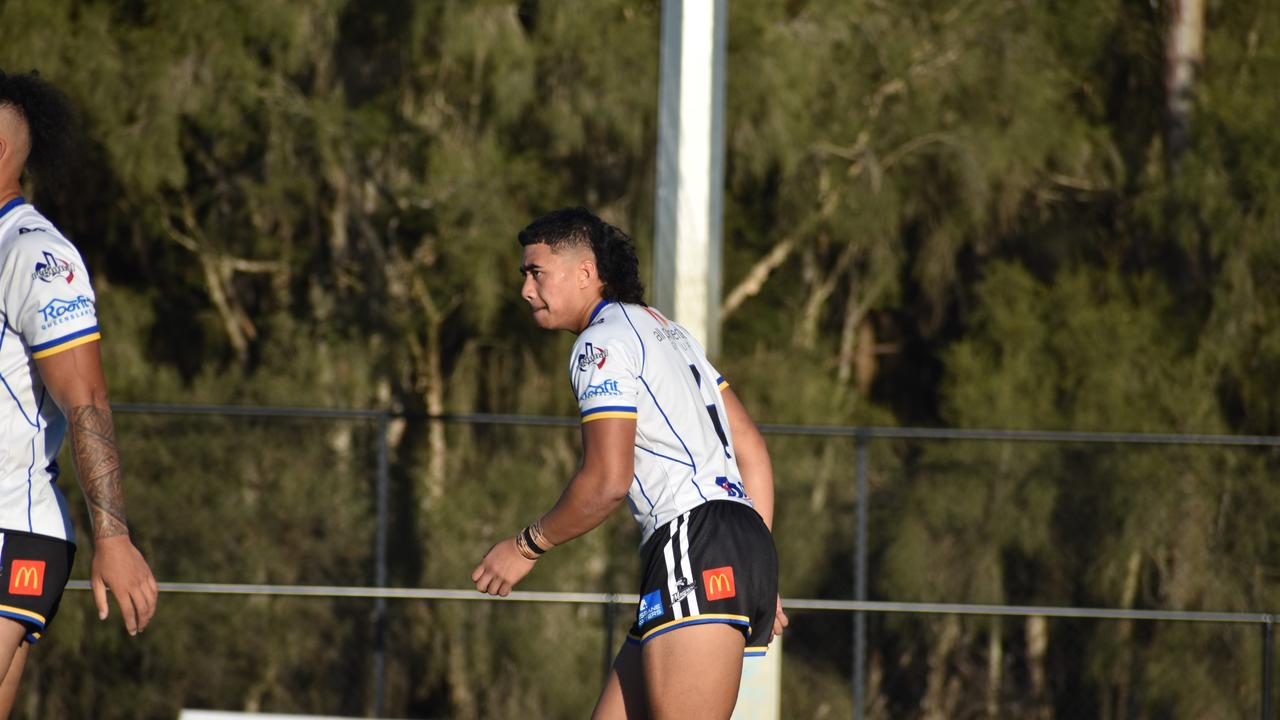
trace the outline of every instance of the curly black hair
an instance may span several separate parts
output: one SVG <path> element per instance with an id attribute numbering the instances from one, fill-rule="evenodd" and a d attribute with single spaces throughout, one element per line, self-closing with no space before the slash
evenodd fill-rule
<path id="1" fill-rule="evenodd" d="M 644 287 L 640 280 L 637 255 L 632 241 L 624 232 L 582 207 L 570 207 L 550 212 L 536 219 L 518 234 L 520 245 L 546 244 L 554 250 L 564 247 L 589 247 L 594 254 L 599 275 L 604 285 L 602 292 L 603 299 L 643 305 Z"/>
<path id="2" fill-rule="evenodd" d="M 64 171 L 73 152 L 76 118 L 71 102 L 60 90 L 39 76 L 38 71 L 20 74 L 8 74 L 0 69 L 0 107 L 11 107 L 20 114 L 28 126 L 31 144 L 26 169 L 42 187 L 59 184 L 65 176 Z"/>

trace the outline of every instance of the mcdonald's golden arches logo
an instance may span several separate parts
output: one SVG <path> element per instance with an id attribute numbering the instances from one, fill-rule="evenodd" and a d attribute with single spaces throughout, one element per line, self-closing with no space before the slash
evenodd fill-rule
<path id="1" fill-rule="evenodd" d="M 44 561 L 15 559 L 11 564 L 10 571 L 9 594 L 14 595 L 23 595 L 38 596 L 42 594 L 43 588 L 43 578 L 46 564 Z"/>
<path id="2" fill-rule="evenodd" d="M 707 600 L 712 601 L 735 597 L 736 591 L 732 565 L 711 569 L 703 571 L 703 586 Z"/>

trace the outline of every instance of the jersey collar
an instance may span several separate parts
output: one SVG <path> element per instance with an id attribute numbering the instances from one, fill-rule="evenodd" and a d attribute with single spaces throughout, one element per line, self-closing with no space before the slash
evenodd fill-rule
<path id="1" fill-rule="evenodd" d="M 18 196 L 13 199 L 0 208 L 0 218 L 2 218 L 10 212 L 14 208 L 26 202 L 22 196 Z"/>
<path id="2" fill-rule="evenodd" d="M 611 301 L 609 300 L 602 299 L 594 308 L 588 320 L 588 327 L 595 320 L 597 316 Z"/>

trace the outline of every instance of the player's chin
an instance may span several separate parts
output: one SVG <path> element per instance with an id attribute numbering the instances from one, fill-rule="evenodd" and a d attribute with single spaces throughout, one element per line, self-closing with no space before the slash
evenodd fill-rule
<path id="1" fill-rule="evenodd" d="M 550 329 L 552 325 L 552 319 L 549 312 L 546 308 L 539 308 L 532 311 L 532 316 L 536 324 L 545 329 Z"/>

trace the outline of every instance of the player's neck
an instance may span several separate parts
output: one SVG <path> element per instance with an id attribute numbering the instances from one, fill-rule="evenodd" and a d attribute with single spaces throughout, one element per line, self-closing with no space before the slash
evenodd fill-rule
<path id="1" fill-rule="evenodd" d="M 0 185 L 0 207 L 3 207 L 16 198 L 22 196 L 22 190 L 19 184 L 13 183 L 4 183 Z"/>
<path id="2" fill-rule="evenodd" d="M 573 332 L 578 335 L 585 330 L 608 302 L 596 294 L 584 307 L 579 316 L 579 322 Z"/>

